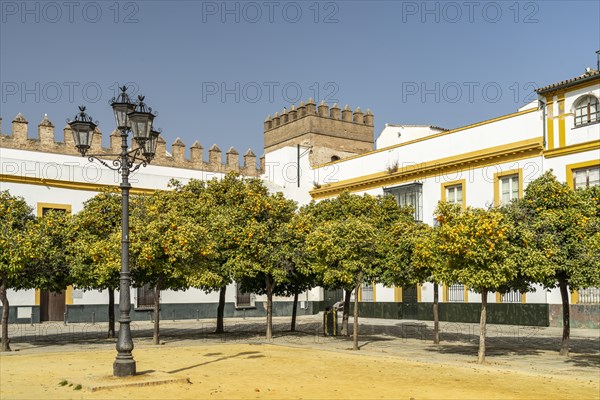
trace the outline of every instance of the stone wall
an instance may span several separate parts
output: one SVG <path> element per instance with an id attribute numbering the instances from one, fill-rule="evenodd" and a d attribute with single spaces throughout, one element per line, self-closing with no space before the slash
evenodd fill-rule
<path id="1" fill-rule="evenodd" d="M 310 157 L 310 163 L 314 166 L 332 161 L 332 157 L 343 158 L 353 155 L 361 154 L 374 149 L 374 116 L 369 109 L 364 114 L 358 106 L 354 112 L 346 105 L 342 111 L 335 103 L 331 108 L 323 102 L 317 107 L 315 102 L 310 98 L 307 103 L 301 102 L 297 109 L 293 104 L 289 110 L 285 109 L 280 115 L 277 111 L 272 118 L 269 114 L 264 123 L 264 143 L 265 153 L 279 149 L 283 147 L 300 145 L 313 147 Z"/>
<path id="2" fill-rule="evenodd" d="M 166 141 L 160 136 L 155 156 L 152 161 L 153 165 L 177 168 L 191 169 L 212 172 L 219 172 L 226 173 L 230 171 L 235 171 L 247 176 L 257 176 L 261 173 L 257 165 L 257 158 L 253 151 L 248 149 L 243 157 L 243 165 L 239 164 L 239 154 L 235 148 L 231 147 L 226 153 L 226 159 L 223 163 L 221 149 L 215 144 L 208 151 L 208 160 L 204 159 L 203 147 L 198 140 L 189 149 L 190 158 L 185 158 L 186 146 L 178 137 L 171 145 L 171 154 L 167 152 Z M 10 134 L 4 134 L 2 127 L 2 121 L 0 117 L 0 148 L 10 148 L 41 152 L 80 156 L 75 146 L 71 130 L 68 125 L 63 128 L 62 137 L 56 137 L 54 124 L 45 116 L 38 125 L 37 137 L 29 139 L 28 122 L 20 112 L 12 121 L 12 129 Z M 110 144 L 109 148 L 102 147 L 102 133 L 97 129 L 93 136 L 90 153 L 101 157 L 119 153 L 121 149 L 121 137 L 119 131 L 113 131 L 110 135 Z"/>

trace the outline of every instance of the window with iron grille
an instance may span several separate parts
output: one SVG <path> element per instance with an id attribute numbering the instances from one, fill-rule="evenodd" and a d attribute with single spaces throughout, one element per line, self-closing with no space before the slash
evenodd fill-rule
<path id="1" fill-rule="evenodd" d="M 575 127 L 598 122 L 600 121 L 600 112 L 599 99 L 592 95 L 586 95 L 579 99 L 575 104 L 575 117 L 574 119 Z"/>
<path id="2" fill-rule="evenodd" d="M 573 170 L 573 184 L 575 189 L 591 187 L 600 185 L 600 166 L 584 168 Z"/>
<path id="3" fill-rule="evenodd" d="M 448 287 L 448 301 L 451 302 L 464 302 L 464 285 L 462 284 L 455 284 Z"/>
<path id="4" fill-rule="evenodd" d="M 502 298 L 502 302 L 505 303 L 520 303 L 521 301 L 521 295 L 520 291 L 516 291 L 512 290 L 508 292 L 503 294 Z"/>
<path id="5" fill-rule="evenodd" d="M 390 194 L 394 196 L 399 205 L 404 206 L 411 206 L 414 211 L 414 220 L 418 222 L 422 222 L 423 207 L 422 192 L 422 183 L 413 183 L 406 185 L 383 189 L 385 194 Z"/>
<path id="6" fill-rule="evenodd" d="M 373 294 L 373 284 L 363 283 L 361 287 L 361 302 L 372 302 L 374 301 Z"/>
<path id="7" fill-rule="evenodd" d="M 579 290 L 579 296 L 578 303 L 583 304 L 600 304 L 600 287 L 591 287 Z"/>
<path id="8" fill-rule="evenodd" d="M 137 308 L 153 308 L 154 304 L 154 288 L 148 284 L 144 285 L 144 286 L 137 288 Z"/>

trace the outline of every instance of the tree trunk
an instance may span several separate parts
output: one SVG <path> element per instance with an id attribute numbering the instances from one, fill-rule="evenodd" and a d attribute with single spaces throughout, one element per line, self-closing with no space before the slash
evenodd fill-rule
<path id="1" fill-rule="evenodd" d="M 161 278 L 159 278 L 154 289 L 154 321 L 153 344 L 158 346 L 160 343 L 160 335 L 159 331 L 160 319 L 160 302 Z"/>
<path id="2" fill-rule="evenodd" d="M 350 302 L 352 290 L 344 290 L 345 295 L 344 298 L 343 317 L 342 321 L 341 334 L 343 336 L 347 336 L 349 335 L 348 326 L 350 303 Z"/>
<path id="3" fill-rule="evenodd" d="M 563 316 L 563 332 L 560 353 L 561 356 L 568 356 L 569 354 L 570 323 L 570 314 L 569 293 L 568 286 L 566 280 L 563 276 L 559 276 L 558 279 L 562 302 Z"/>
<path id="4" fill-rule="evenodd" d="M 109 287 L 108 292 L 109 296 L 108 315 L 108 338 L 115 338 L 115 314 L 114 310 L 115 302 L 115 296 L 114 289 Z"/>
<path id="5" fill-rule="evenodd" d="M 479 364 L 483 364 L 485 361 L 485 349 L 486 327 L 486 316 L 487 296 L 488 290 L 484 288 L 481 292 L 481 304 L 480 327 L 480 337 L 479 341 L 478 362 Z"/>
<path id="6" fill-rule="evenodd" d="M 359 273 L 357 285 L 355 289 L 354 309 L 353 318 L 353 350 L 360 350 L 358 344 L 358 297 L 360 286 L 361 288 L 363 274 L 361 270 Z"/>
<path id="7" fill-rule="evenodd" d="M 297 293 L 294 294 L 293 306 L 292 315 L 291 328 L 291 332 L 295 332 L 296 323 L 297 309 L 298 298 L 299 294 Z"/>
<path id="8" fill-rule="evenodd" d="M 219 296 L 219 302 L 217 310 L 217 321 L 215 334 L 220 334 L 224 333 L 224 314 L 226 295 L 226 286 L 224 286 L 220 289 Z"/>
<path id="9" fill-rule="evenodd" d="M 267 276 L 266 278 L 267 300 L 267 316 L 266 339 L 271 341 L 272 337 L 272 303 L 273 289 L 273 285 L 271 281 L 271 278 Z"/>
<path id="10" fill-rule="evenodd" d="M 1 279 L 0 288 L 0 298 L 2 305 L 2 317 L 1 328 L 2 332 L 1 337 L 1 347 L 0 352 L 6 352 L 11 351 L 9 344 L 8 330 L 9 310 L 9 302 L 7 296 L 7 283 L 5 279 Z"/>
<path id="11" fill-rule="evenodd" d="M 439 299 L 439 287 L 437 283 L 434 283 L 433 288 L 433 309 L 434 325 L 433 340 L 434 344 L 439 344 L 440 340 L 439 335 L 439 315 L 438 311 Z"/>

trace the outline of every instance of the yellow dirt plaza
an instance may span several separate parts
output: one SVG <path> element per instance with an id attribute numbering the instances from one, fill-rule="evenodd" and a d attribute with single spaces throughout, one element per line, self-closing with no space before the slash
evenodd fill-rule
<path id="1" fill-rule="evenodd" d="M 109 378 L 116 351 L 100 350 L 81 350 L 73 352 L 49 352 L 32 354 L 14 353 L 0 356 L 0 399 L 225 399 L 462 399 L 600 399 L 600 383 L 598 379 L 576 376 L 554 376 L 499 369 L 491 365 L 466 364 L 462 366 L 411 361 L 394 356 L 376 356 L 359 352 L 299 348 L 267 344 L 203 344 L 191 346 L 143 346 L 135 350 L 138 371 L 158 371 L 177 377 L 187 377 L 190 383 L 172 383 L 156 386 L 128 387 L 92 392 L 86 389 L 74 390 L 78 384 L 95 379 Z M 66 385 L 60 386 L 60 381 L 68 381 Z"/>

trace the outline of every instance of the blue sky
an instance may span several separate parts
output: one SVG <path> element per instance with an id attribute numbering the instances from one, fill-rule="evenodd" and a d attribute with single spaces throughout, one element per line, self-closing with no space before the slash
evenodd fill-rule
<path id="1" fill-rule="evenodd" d="M 309 97 L 374 111 L 377 135 L 386 123 L 429 124 L 452 128 L 512 112 L 530 100 L 533 88 L 582 74 L 586 67 L 596 67 L 596 50 L 600 49 L 600 1 L 320 1 L 121 1 L 26 2 L 1 0 L 0 64 L 2 132 L 8 133 L 13 117 L 21 111 L 30 122 L 30 137 L 46 112 L 59 130 L 83 103 L 105 133 L 104 144 L 108 144 L 107 133 L 115 129 L 109 102 L 119 84 L 128 83 L 133 91 L 145 94 L 147 103 L 160 113 L 156 121 L 169 145 L 179 136 L 188 147 L 198 139 L 206 149 L 215 143 L 225 152 L 232 145 L 241 153 L 251 147 L 259 156 L 263 150 L 262 130 L 264 117 Z"/>

